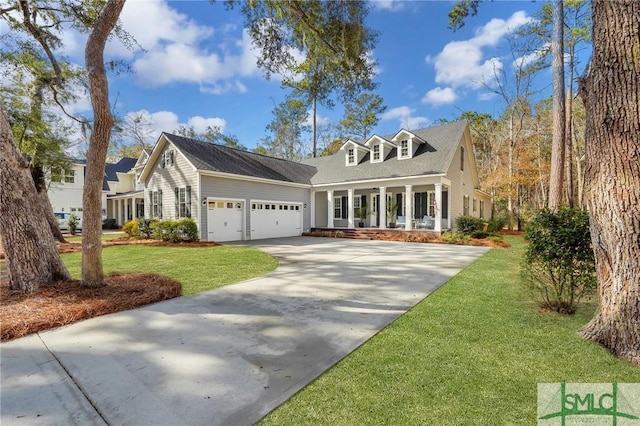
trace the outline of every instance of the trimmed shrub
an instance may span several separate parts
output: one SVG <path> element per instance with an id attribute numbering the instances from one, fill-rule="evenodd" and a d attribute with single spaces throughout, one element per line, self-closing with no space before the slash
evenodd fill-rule
<path id="1" fill-rule="evenodd" d="M 134 219 L 122 225 L 122 231 L 126 233 L 129 237 L 135 238 L 140 236 L 139 231 L 139 223 L 138 219 Z"/>
<path id="2" fill-rule="evenodd" d="M 144 219 L 138 219 L 138 237 L 146 239 L 152 238 L 153 232 L 153 224 L 159 221 L 156 219 L 148 219 L 142 218 Z"/>
<path id="3" fill-rule="evenodd" d="M 454 233 L 450 232 L 445 232 L 441 234 L 441 240 L 449 244 L 463 244 L 469 241 L 470 237 L 469 236 L 459 232 Z"/>
<path id="4" fill-rule="evenodd" d="M 67 224 L 68 224 L 68 229 L 70 234 L 72 235 L 76 235 L 79 221 L 77 216 L 73 214 L 72 213 L 69 217 Z"/>
<path id="5" fill-rule="evenodd" d="M 492 234 L 486 231 L 474 231 L 470 234 L 471 238 L 479 239 L 483 239 L 487 238 L 492 235 Z"/>
<path id="6" fill-rule="evenodd" d="M 199 239 L 197 226 L 193 219 L 185 218 L 186 219 L 174 220 L 171 219 L 159 221 L 155 221 L 150 224 L 153 238 L 171 242 L 194 241 L 198 241 Z"/>
<path id="7" fill-rule="evenodd" d="M 102 228 L 105 229 L 116 229 L 118 228 L 116 219 L 112 218 L 107 218 L 103 220 L 102 224 Z"/>
<path id="8" fill-rule="evenodd" d="M 482 231 L 484 226 L 484 220 L 482 219 L 470 216 L 459 216 L 456 220 L 456 226 L 457 232 L 466 235 L 470 235 L 476 231 Z"/>
<path id="9" fill-rule="evenodd" d="M 595 291 L 597 281 L 595 269 L 595 259 L 591 244 L 588 215 L 586 212 L 576 209 L 563 208 L 556 213 L 546 209 L 540 211 L 529 223 L 525 235 L 529 242 L 522 266 L 522 275 L 532 287 L 540 291 L 543 301 L 540 307 L 565 314 L 575 313 L 575 306 L 582 297 Z"/>
<path id="10" fill-rule="evenodd" d="M 488 224 L 487 228 L 487 232 L 494 233 L 499 231 L 503 229 L 507 224 L 507 219 L 502 217 L 498 217 L 500 218 L 495 218 L 489 221 Z"/>

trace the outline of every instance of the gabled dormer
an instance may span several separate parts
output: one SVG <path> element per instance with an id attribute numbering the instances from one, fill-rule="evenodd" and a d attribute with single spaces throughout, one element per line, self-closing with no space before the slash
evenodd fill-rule
<path id="1" fill-rule="evenodd" d="M 418 149 L 420 145 L 426 143 L 425 141 L 416 135 L 406 130 L 402 129 L 390 140 L 397 146 L 397 156 L 398 160 L 408 159 L 412 158 Z"/>
<path id="2" fill-rule="evenodd" d="M 345 166 L 354 166 L 360 163 L 360 162 L 365 156 L 368 152 L 367 148 L 361 144 L 350 139 L 344 143 L 340 149 L 345 153 Z"/>
<path id="3" fill-rule="evenodd" d="M 391 151 L 395 146 L 395 145 L 386 139 L 376 135 L 374 135 L 366 141 L 364 145 L 369 149 L 370 153 L 370 162 L 373 163 L 383 162 Z"/>

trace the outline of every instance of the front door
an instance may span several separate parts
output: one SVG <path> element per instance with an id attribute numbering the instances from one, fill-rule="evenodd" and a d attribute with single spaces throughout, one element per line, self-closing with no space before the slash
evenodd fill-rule
<path id="1" fill-rule="evenodd" d="M 380 195 L 378 194 L 372 194 L 371 197 L 372 212 L 371 217 L 371 222 L 370 226 L 373 227 L 378 227 L 380 222 L 379 203 L 380 205 Z"/>

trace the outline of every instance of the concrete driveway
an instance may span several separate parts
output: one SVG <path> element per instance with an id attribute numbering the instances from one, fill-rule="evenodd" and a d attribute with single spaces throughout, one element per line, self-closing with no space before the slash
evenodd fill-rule
<path id="1" fill-rule="evenodd" d="M 115 425 L 251 425 L 417 303 L 487 250 L 479 247 L 300 237 L 257 241 L 249 243 L 279 258 L 279 267 L 268 275 L 194 296 L 175 299 L 125 312 L 104 316 L 0 345 L 0 422 L 4 425 L 106 424 Z"/>

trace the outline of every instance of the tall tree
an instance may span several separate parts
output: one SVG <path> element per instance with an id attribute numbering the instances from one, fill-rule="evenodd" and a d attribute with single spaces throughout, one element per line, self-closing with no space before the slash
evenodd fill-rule
<path id="1" fill-rule="evenodd" d="M 31 291 L 43 285 L 59 279 L 66 280 L 71 278 L 61 259 L 52 234 L 46 221 L 28 164 L 17 148 L 3 108 L 0 105 L 0 231 L 6 255 L 10 288 Z"/>
<path id="2" fill-rule="evenodd" d="M 307 106 L 312 108 L 312 121 L 315 127 L 318 103 L 330 104 L 330 93 L 337 92 L 343 100 L 352 98 L 363 90 L 372 90 L 375 86 L 373 81 L 375 62 L 370 58 L 379 33 L 364 24 L 370 8 L 366 1 L 323 1 L 264 1 L 260 2 L 246 1 L 242 8 L 255 45 L 263 51 L 258 63 L 266 72 L 267 76 L 276 73 L 284 75 L 283 85 L 294 88 L 293 96 L 299 99 Z M 312 157 L 316 155 L 316 134 L 315 129 L 312 141 Z M 302 62 L 296 58 L 296 51 L 305 56 Z"/>
<path id="3" fill-rule="evenodd" d="M 565 151 L 566 143 L 565 139 L 566 125 L 566 120 L 564 80 L 564 17 L 563 0 L 553 0 L 553 36 L 551 42 L 551 48 L 553 60 L 552 68 L 553 82 L 553 133 L 551 167 L 549 197 L 549 209 L 557 212 L 562 203 L 563 195 L 563 187 L 565 159 Z"/>
<path id="4" fill-rule="evenodd" d="M 640 365 L 640 148 L 640 64 L 638 53 L 640 49 L 640 3 L 635 0 L 593 0 L 593 50 L 591 64 L 580 85 L 580 95 L 584 100 L 587 113 L 586 143 L 587 155 L 587 185 L 591 232 L 599 285 L 599 309 L 595 317 L 580 331 L 585 338 L 601 344 L 617 355 L 627 359 L 636 365 Z"/>
<path id="5" fill-rule="evenodd" d="M 85 57 L 93 115 L 93 127 L 91 132 L 89 148 L 87 153 L 85 181 L 83 191 L 82 280 L 85 286 L 92 287 L 104 286 L 104 276 L 101 254 L 102 250 L 101 233 L 102 229 L 101 212 L 102 183 L 105 171 L 106 156 L 109 144 L 111 132 L 114 121 L 110 108 L 108 93 L 108 82 L 104 60 L 104 48 L 109 35 L 116 25 L 125 0 L 108 0 L 106 4 L 96 19 L 86 44 Z"/>
<path id="6" fill-rule="evenodd" d="M 216 126 L 207 126 L 203 132 L 197 132 L 193 126 L 180 125 L 180 126 L 172 132 L 177 135 L 194 139 L 209 143 L 224 145 L 233 148 L 247 151 L 246 146 L 242 145 L 235 135 L 227 135 L 223 133 L 220 127 Z"/>
<path id="7" fill-rule="evenodd" d="M 306 124 L 308 116 L 305 106 L 301 101 L 297 99 L 288 98 L 274 107 L 273 113 L 274 117 L 271 123 L 266 128 L 269 133 L 262 141 L 262 145 L 268 154 L 280 158 L 289 160 L 298 161 L 305 157 L 308 151 L 305 146 L 302 140 L 302 133 L 309 130 Z"/>
<path id="8" fill-rule="evenodd" d="M 346 104 L 344 116 L 340 123 L 344 131 L 345 135 L 358 138 L 365 140 L 370 136 L 371 129 L 376 126 L 379 120 L 379 115 L 385 112 L 387 108 L 383 103 L 383 99 L 379 95 L 368 93 L 363 93 L 352 101 Z"/>

